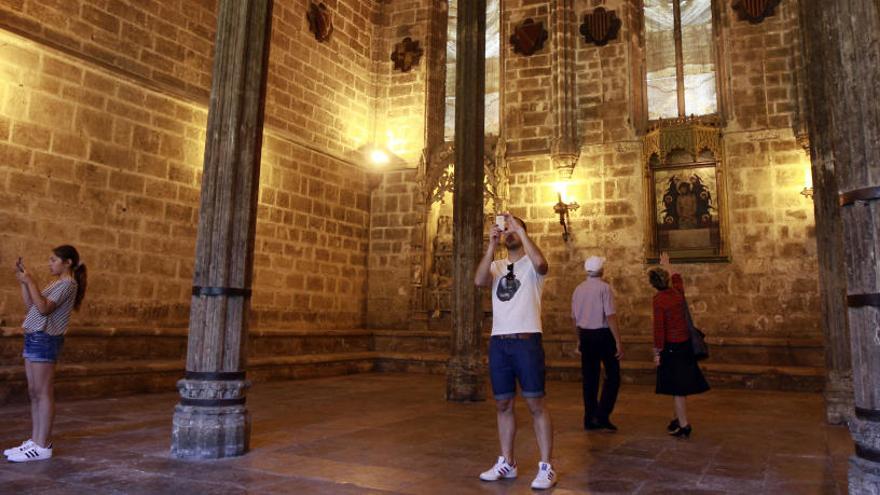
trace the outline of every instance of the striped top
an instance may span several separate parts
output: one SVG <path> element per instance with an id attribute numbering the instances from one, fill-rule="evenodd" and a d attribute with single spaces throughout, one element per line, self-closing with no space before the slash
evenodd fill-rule
<path id="1" fill-rule="evenodd" d="M 62 335 L 66 332 L 75 301 L 77 290 L 77 282 L 71 278 L 61 278 L 49 284 L 41 293 L 46 298 L 56 304 L 56 309 L 47 315 L 42 315 L 35 304 L 30 305 L 22 326 L 26 333 L 32 333 L 43 331 L 47 334 L 55 336 Z"/>

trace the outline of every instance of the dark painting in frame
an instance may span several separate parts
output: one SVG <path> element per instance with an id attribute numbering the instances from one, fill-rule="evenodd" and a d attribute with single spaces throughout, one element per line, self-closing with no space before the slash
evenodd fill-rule
<path id="1" fill-rule="evenodd" d="M 647 241 L 646 258 L 648 262 L 656 262 L 661 252 L 668 252 L 671 259 L 681 262 L 729 262 L 723 153 L 720 129 L 711 123 L 683 119 L 657 124 L 645 137 L 644 144 L 647 216 Z"/>

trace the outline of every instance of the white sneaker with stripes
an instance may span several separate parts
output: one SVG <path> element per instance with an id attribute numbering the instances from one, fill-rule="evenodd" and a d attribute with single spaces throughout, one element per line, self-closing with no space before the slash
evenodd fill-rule
<path id="1" fill-rule="evenodd" d="M 21 452 L 28 449 L 33 443 L 32 439 L 28 439 L 21 444 L 17 446 L 4 450 L 4 456 L 8 457 L 14 453 Z"/>
<path id="2" fill-rule="evenodd" d="M 539 469 L 535 478 L 531 484 L 531 488 L 536 489 L 548 489 L 553 487 L 557 482 L 556 474 L 549 463 L 539 462 Z"/>
<path id="3" fill-rule="evenodd" d="M 496 481 L 500 479 L 511 479 L 517 477 L 517 466 L 511 466 L 506 460 L 504 456 L 499 456 L 494 466 L 490 469 L 480 474 L 480 479 L 484 481 Z"/>
<path id="4" fill-rule="evenodd" d="M 7 457 L 7 460 L 11 462 L 27 462 L 45 460 L 52 458 L 52 447 L 44 448 L 32 442 L 32 444 L 26 449 L 22 451 L 13 453 Z"/>

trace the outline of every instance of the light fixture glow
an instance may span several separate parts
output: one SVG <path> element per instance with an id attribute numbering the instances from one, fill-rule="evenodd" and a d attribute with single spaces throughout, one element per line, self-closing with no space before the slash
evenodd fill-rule
<path id="1" fill-rule="evenodd" d="M 566 202 L 568 201 L 567 192 L 567 182 L 560 181 L 553 183 L 554 190 L 561 201 Z"/>
<path id="2" fill-rule="evenodd" d="M 569 224 L 570 223 L 569 218 L 570 212 L 579 209 L 579 204 L 574 201 L 569 202 L 568 198 L 566 198 L 567 186 L 567 182 L 561 181 L 553 183 L 557 196 L 557 203 L 553 207 L 554 213 L 559 215 L 559 222 L 563 229 L 562 239 L 566 242 L 570 239 Z"/>
<path id="3" fill-rule="evenodd" d="M 375 148 L 369 151 L 369 158 L 372 164 L 377 165 L 385 165 L 390 162 L 390 158 L 387 152 L 381 149 Z"/>
<path id="4" fill-rule="evenodd" d="M 808 166 L 805 170 L 804 184 L 806 184 L 800 194 L 811 199 L 812 199 L 814 191 L 813 187 L 812 174 L 811 167 Z"/>

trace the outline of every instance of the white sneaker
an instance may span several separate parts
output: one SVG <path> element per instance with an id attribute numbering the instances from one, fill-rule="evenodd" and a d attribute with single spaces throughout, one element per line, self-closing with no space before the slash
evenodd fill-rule
<path id="1" fill-rule="evenodd" d="M 495 465 L 490 469 L 480 474 L 480 479 L 484 481 L 496 481 L 500 479 L 511 479 L 517 477 L 517 466 L 511 466 L 506 460 L 504 456 L 499 456 Z"/>
<path id="2" fill-rule="evenodd" d="M 22 452 L 30 447 L 33 443 L 32 439 L 28 439 L 21 444 L 15 447 L 4 450 L 4 456 L 9 456 L 13 454 L 18 452 Z"/>
<path id="3" fill-rule="evenodd" d="M 549 463 L 539 462 L 539 470 L 535 478 L 531 484 L 531 488 L 536 489 L 548 489 L 553 487 L 557 482 L 555 471 L 554 471 Z"/>
<path id="4" fill-rule="evenodd" d="M 47 448 L 43 448 L 32 442 L 32 444 L 26 449 L 20 452 L 16 452 L 8 456 L 7 460 L 11 462 L 29 462 L 33 461 L 46 460 L 52 458 L 52 450 L 51 446 Z"/>

